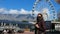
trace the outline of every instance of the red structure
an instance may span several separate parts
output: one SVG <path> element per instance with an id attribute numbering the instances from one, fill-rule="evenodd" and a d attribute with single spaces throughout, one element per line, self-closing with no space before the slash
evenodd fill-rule
<path id="1" fill-rule="evenodd" d="M 60 4 L 60 0 L 56 0 L 57 3 Z"/>

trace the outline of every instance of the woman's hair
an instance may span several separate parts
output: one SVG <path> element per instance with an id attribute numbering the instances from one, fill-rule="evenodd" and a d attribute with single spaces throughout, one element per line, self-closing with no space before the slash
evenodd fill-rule
<path id="1" fill-rule="evenodd" d="M 39 22 L 43 20 L 43 15 L 40 13 L 38 13 L 37 18 L 37 22 Z M 39 16 L 40 15 L 42 16 Z"/>
<path id="2" fill-rule="evenodd" d="M 42 14 L 40 13 L 39 12 L 37 16 L 38 18 L 39 16 L 38 15 L 41 15 L 41 17 L 43 17 Z"/>

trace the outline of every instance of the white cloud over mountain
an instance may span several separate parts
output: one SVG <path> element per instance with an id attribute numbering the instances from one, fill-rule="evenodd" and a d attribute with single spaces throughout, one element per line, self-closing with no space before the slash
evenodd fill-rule
<path id="1" fill-rule="evenodd" d="M 4 13 L 6 10 L 4 8 L 0 8 L 0 13 Z"/>
<path id="2" fill-rule="evenodd" d="M 18 10 L 15 10 L 11 9 L 7 12 L 10 14 L 18 14 L 19 13 Z"/>
<path id="3" fill-rule="evenodd" d="M 32 11 L 30 11 L 23 9 L 18 10 L 16 9 L 12 9 L 8 10 L 4 8 L 0 8 L 0 13 L 3 14 L 32 14 Z M 38 11 L 34 11 L 34 14 L 38 14 L 39 12 Z"/>
<path id="4" fill-rule="evenodd" d="M 32 10 L 30 11 L 23 9 L 23 8 L 19 10 L 15 9 L 10 9 L 8 10 L 4 8 L 0 8 L 0 14 L 32 14 Z M 53 15 L 52 17 L 48 8 L 44 8 L 43 7 L 42 12 L 46 12 L 48 15 L 49 19 L 53 17 Z M 39 13 L 41 12 L 35 11 L 34 12 L 35 16 Z"/>

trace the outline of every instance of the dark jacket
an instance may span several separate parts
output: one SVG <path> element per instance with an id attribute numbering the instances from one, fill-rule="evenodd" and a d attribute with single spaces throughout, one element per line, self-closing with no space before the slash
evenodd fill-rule
<path id="1" fill-rule="evenodd" d="M 37 17 L 37 21 L 36 25 L 37 23 L 39 27 L 38 30 L 43 31 L 45 31 L 46 30 L 45 23 L 42 17 L 41 18 Z"/>

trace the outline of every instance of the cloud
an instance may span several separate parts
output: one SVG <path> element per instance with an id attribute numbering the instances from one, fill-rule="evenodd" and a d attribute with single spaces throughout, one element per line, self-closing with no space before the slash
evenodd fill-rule
<path id="1" fill-rule="evenodd" d="M 32 11 L 30 11 L 23 9 L 18 10 L 16 9 L 12 9 L 8 10 L 4 8 L 0 8 L 0 13 L 3 14 L 32 14 Z M 34 14 L 38 14 L 39 12 L 38 11 L 34 11 Z"/>
<path id="2" fill-rule="evenodd" d="M 4 13 L 6 10 L 4 8 L 0 8 L 0 13 Z"/>
<path id="3" fill-rule="evenodd" d="M 8 13 L 11 14 L 18 14 L 19 13 L 18 10 L 16 10 L 10 9 Z"/>
<path id="4" fill-rule="evenodd" d="M 33 13 L 37 14 L 41 12 L 40 11 L 36 11 Z"/>
<path id="5" fill-rule="evenodd" d="M 0 14 L 31 14 L 32 16 L 32 10 L 30 11 L 23 9 L 23 8 L 19 10 L 15 9 L 10 9 L 8 10 L 4 8 L 0 8 Z M 34 11 L 35 16 L 37 16 L 38 13 L 43 12 L 44 13 L 45 11 L 48 15 L 49 19 L 50 19 L 54 16 L 50 16 L 53 14 L 50 14 L 50 12 L 48 8 L 43 8 L 42 11 Z"/>
<path id="6" fill-rule="evenodd" d="M 31 14 L 28 12 L 31 12 L 23 9 L 22 8 L 19 12 L 19 14 Z"/>
<path id="7" fill-rule="evenodd" d="M 20 9 L 22 10 L 18 13 L 23 14 L 32 14 L 32 11 L 28 11 L 23 9 Z M 34 11 L 34 14 L 38 14 L 39 12 L 38 11 Z"/>

